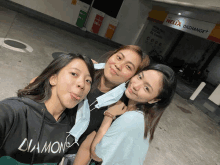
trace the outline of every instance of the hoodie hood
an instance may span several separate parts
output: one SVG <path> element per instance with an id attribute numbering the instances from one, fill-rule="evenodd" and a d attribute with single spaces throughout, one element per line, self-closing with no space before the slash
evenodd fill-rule
<path id="1" fill-rule="evenodd" d="M 44 114 L 44 120 L 45 120 L 51 123 L 57 123 L 57 122 L 54 117 L 50 114 L 46 107 L 44 103 L 39 103 L 32 100 L 28 98 L 24 97 L 15 97 L 7 99 L 10 100 L 16 100 L 20 102 L 21 102 L 27 106 L 31 107 L 31 108 L 38 117 L 42 118 Z M 59 122 L 63 123 L 61 121 L 63 120 L 66 115 L 66 113 L 62 113 L 60 117 Z"/>

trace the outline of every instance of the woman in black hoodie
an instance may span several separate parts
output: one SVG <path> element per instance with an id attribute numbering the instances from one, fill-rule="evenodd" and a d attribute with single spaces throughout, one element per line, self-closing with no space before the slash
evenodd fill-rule
<path id="1" fill-rule="evenodd" d="M 90 91 L 94 75 L 94 69 L 92 61 L 88 57 L 76 54 L 64 54 L 51 62 L 45 70 L 39 75 L 35 81 L 24 88 L 18 91 L 18 97 L 10 98 L 4 100 L 0 102 L 0 158 L 4 156 L 9 156 L 19 162 L 27 164 L 50 163 L 55 163 L 59 162 L 68 148 L 66 141 L 67 132 L 71 129 L 74 123 L 71 123 L 74 117 L 73 113 L 69 110 L 76 106 L 79 102 L 83 100 Z M 0 161 L 0 164 L 8 164 L 3 157 Z"/>

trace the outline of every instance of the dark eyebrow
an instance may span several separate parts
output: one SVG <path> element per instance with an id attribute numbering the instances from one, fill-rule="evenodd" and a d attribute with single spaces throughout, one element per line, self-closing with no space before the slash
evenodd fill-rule
<path id="1" fill-rule="evenodd" d="M 79 71 L 79 72 L 83 72 L 77 68 L 72 68 L 70 69 L 75 69 Z M 91 75 L 89 74 L 85 75 L 91 77 Z"/>
<path id="2" fill-rule="evenodd" d="M 133 65 L 134 68 L 136 68 L 134 64 L 133 63 L 129 61 L 128 64 L 129 62 L 132 66 Z M 119 52 L 123 57 L 124 58 L 125 57 L 123 53 Z"/>
<path id="3" fill-rule="evenodd" d="M 152 90 L 153 92 L 153 89 L 151 85 L 147 82 L 145 80 L 145 82 Z M 144 79 L 144 75 L 143 72 L 141 72 L 143 77 Z"/>

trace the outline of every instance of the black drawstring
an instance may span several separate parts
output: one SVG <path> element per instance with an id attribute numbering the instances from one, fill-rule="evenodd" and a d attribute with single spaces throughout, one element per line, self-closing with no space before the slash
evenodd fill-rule
<path id="1" fill-rule="evenodd" d="M 44 121 L 45 113 L 45 109 L 43 109 L 43 116 L 41 125 L 37 139 L 37 143 L 39 143 L 38 142 L 40 138 L 41 133 Z M 33 165 L 35 155 L 36 151 L 36 148 L 35 149 L 33 153 L 32 160 L 30 165 Z M 36 145 L 37 147 L 37 145 L 36 143 Z"/>

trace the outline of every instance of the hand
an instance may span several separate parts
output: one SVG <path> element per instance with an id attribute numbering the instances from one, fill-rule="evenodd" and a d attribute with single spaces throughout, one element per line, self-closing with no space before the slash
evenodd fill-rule
<path id="1" fill-rule="evenodd" d="M 123 102 L 119 101 L 117 103 L 109 107 L 107 111 L 108 112 L 115 116 L 121 115 L 127 111 L 127 107 Z"/>
<path id="2" fill-rule="evenodd" d="M 93 63 L 94 64 L 98 64 L 98 62 L 92 59 L 91 59 Z"/>
<path id="3" fill-rule="evenodd" d="M 102 162 L 102 159 L 95 155 L 91 155 L 91 159 L 92 159 L 98 162 Z"/>

